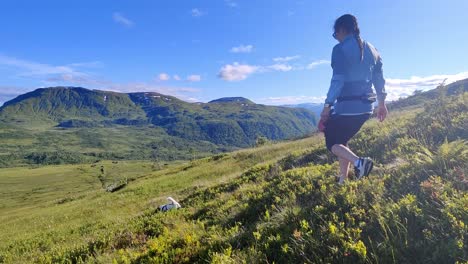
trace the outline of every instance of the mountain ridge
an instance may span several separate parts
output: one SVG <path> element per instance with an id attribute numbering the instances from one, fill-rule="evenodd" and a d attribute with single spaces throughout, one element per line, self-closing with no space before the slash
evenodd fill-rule
<path id="1" fill-rule="evenodd" d="M 19 139 L 28 142 L 25 148 L 21 149 L 19 157 L 29 157 L 36 156 L 38 150 L 45 151 L 67 151 L 69 144 L 73 143 L 76 148 L 73 155 L 80 153 L 87 156 L 103 155 L 108 158 L 108 153 L 112 151 L 109 157 L 124 157 L 128 159 L 147 159 L 154 157 L 190 158 L 195 153 L 209 151 L 213 153 L 247 147 L 255 145 L 257 138 L 264 137 L 270 140 L 282 140 L 302 137 L 315 131 L 316 118 L 313 113 L 304 109 L 295 109 L 257 104 L 236 98 L 207 103 L 189 103 L 175 97 L 153 92 L 122 93 L 99 90 L 92 90 L 81 87 L 54 87 L 52 88 L 40 88 L 12 99 L 0 108 L 0 124 L 11 129 L 0 136 L 8 140 L 23 134 Z M 126 137 L 137 134 L 139 140 L 135 142 Z M 0 152 L 10 152 L 14 146 L 6 146 Z M 181 150 L 183 155 L 172 155 Z M 177 144 L 166 144 L 162 142 L 177 142 Z M 119 150 L 118 146 L 126 146 Z"/>

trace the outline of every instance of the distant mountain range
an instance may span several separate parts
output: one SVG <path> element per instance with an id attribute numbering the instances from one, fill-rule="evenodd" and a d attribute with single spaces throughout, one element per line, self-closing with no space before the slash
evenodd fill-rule
<path id="1" fill-rule="evenodd" d="M 26 133 L 35 143 L 47 148 L 46 141 L 60 141 L 65 136 L 76 133 L 72 140 L 78 148 L 81 143 L 93 139 L 95 143 L 84 144 L 91 148 L 105 146 L 109 139 L 104 136 L 110 133 L 118 133 L 113 139 L 120 137 L 119 131 L 127 131 L 126 134 L 145 133 L 152 136 L 140 135 L 140 142 L 148 142 L 157 138 L 166 138 L 163 142 L 176 141 L 180 144 L 158 143 L 156 148 L 161 149 L 164 144 L 166 154 L 172 151 L 176 145 L 179 150 L 189 145 L 196 153 L 198 144 L 205 146 L 205 150 L 212 151 L 220 147 L 227 149 L 252 146 L 258 137 L 265 137 L 271 140 L 280 140 L 301 137 L 315 131 L 316 117 L 310 110 L 256 104 L 245 98 L 240 97 L 222 98 L 206 103 L 189 103 L 172 96 L 151 92 L 122 93 L 87 89 L 79 87 L 52 87 L 39 89 L 19 96 L 5 103 L 0 109 L 0 127 L 7 127 L 21 131 L 14 136 Z M 67 142 L 57 143 L 54 149 L 67 149 Z M 99 131 L 100 136 L 83 136 L 84 131 L 87 133 Z M 60 138 L 54 139 L 53 132 L 62 131 Z M 126 144 L 125 139 L 132 140 L 130 136 L 113 144 Z M 134 144 L 126 147 L 136 151 Z M 140 150 L 146 146 L 139 146 Z"/>
<path id="2" fill-rule="evenodd" d="M 320 116 L 320 114 L 323 108 L 324 103 L 301 103 L 301 104 L 283 105 L 284 107 L 297 108 L 301 108 L 309 110 L 313 112 L 316 116 Z"/>

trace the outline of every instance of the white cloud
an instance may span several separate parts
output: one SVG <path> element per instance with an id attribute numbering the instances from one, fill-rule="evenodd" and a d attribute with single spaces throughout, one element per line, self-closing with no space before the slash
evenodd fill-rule
<path id="1" fill-rule="evenodd" d="M 306 69 L 310 69 L 310 70 L 315 68 L 320 65 L 328 64 L 332 63 L 330 61 L 326 60 L 316 60 L 318 61 L 313 61 L 313 62 L 307 65 Z"/>
<path id="2" fill-rule="evenodd" d="M 117 23 L 122 25 L 126 27 L 132 27 L 134 24 L 134 22 L 127 18 L 123 15 L 121 13 L 115 12 L 113 14 L 113 20 Z"/>
<path id="3" fill-rule="evenodd" d="M 201 76 L 199 75 L 191 75 L 187 77 L 187 80 L 191 82 L 197 82 L 201 81 Z"/>
<path id="4" fill-rule="evenodd" d="M 240 64 L 236 62 L 235 61 L 232 65 L 230 64 L 224 65 L 220 70 L 218 77 L 224 80 L 229 81 L 238 81 L 246 79 L 248 76 L 256 72 L 259 68 L 258 66 L 254 66 L 246 64 Z"/>
<path id="5" fill-rule="evenodd" d="M 194 17 L 200 17 L 206 14 L 200 10 L 201 9 L 195 8 L 191 10 L 191 15 Z"/>
<path id="6" fill-rule="evenodd" d="M 11 86 L 0 86 L 0 106 L 4 104 L 3 103 L 12 99 L 16 97 L 21 94 L 31 91 L 33 89 L 23 87 Z"/>
<path id="7" fill-rule="evenodd" d="M 160 73 L 158 76 L 158 80 L 161 81 L 166 81 L 170 80 L 170 76 L 168 74 L 164 73 Z"/>
<path id="8" fill-rule="evenodd" d="M 417 76 L 413 76 L 408 79 L 402 79 L 386 78 L 386 83 L 387 101 L 397 100 L 398 98 L 405 97 L 412 95 L 415 90 L 429 90 L 434 88 L 440 84 L 445 80 L 446 84 L 452 83 L 460 80 L 468 78 L 468 72 L 462 72 L 457 74 L 435 75 L 427 76 L 423 77 Z"/>
<path id="9" fill-rule="evenodd" d="M 74 67 L 91 68 L 101 68 L 105 65 L 102 62 L 98 61 L 92 61 L 90 62 L 86 62 L 72 63 L 67 65 L 67 66 Z"/>
<path id="10" fill-rule="evenodd" d="M 233 8 L 236 7 L 237 7 L 238 4 L 234 1 L 232 0 L 225 0 L 226 5 Z"/>
<path id="11" fill-rule="evenodd" d="M 56 83 L 60 82 L 77 83 L 84 85 L 93 85 L 100 84 L 103 82 L 91 74 L 83 71 L 80 68 L 93 66 L 101 64 L 98 62 L 93 62 L 89 63 L 85 62 L 81 63 L 73 63 L 66 65 L 53 65 L 35 62 L 2 55 L 0 55 L 0 65 L 5 65 L 15 71 L 18 77 L 37 79 L 46 84 L 50 85 L 51 82 Z"/>
<path id="12" fill-rule="evenodd" d="M 106 81 L 91 76 L 85 75 L 78 75 L 63 73 L 65 74 L 60 74 L 51 76 L 46 78 L 43 82 L 45 84 L 49 86 L 59 84 L 71 85 L 69 84 L 81 85 L 90 86 L 103 85 L 107 83 Z"/>
<path id="13" fill-rule="evenodd" d="M 230 49 L 230 52 L 235 53 L 249 53 L 253 51 L 253 45 L 239 45 L 241 46 L 234 47 Z"/>
<path id="14" fill-rule="evenodd" d="M 74 69 L 71 65 L 65 66 L 57 66 L 29 61 L 6 56 L 0 55 L 0 65 L 4 65 L 12 67 L 17 69 L 21 71 L 20 75 L 23 76 L 43 75 L 58 74 L 83 74 Z"/>
<path id="15" fill-rule="evenodd" d="M 181 80 L 181 77 L 178 75 L 174 75 L 173 78 L 174 80 L 179 81 Z"/>
<path id="16" fill-rule="evenodd" d="M 281 71 L 285 72 L 290 71 L 294 68 L 292 66 L 285 64 L 273 64 L 275 65 L 271 65 L 266 68 L 271 69 L 277 71 Z"/>
<path id="17" fill-rule="evenodd" d="M 219 72 L 218 77 L 226 81 L 240 81 L 245 79 L 252 74 L 257 73 L 264 73 L 274 71 L 278 71 L 287 72 L 295 69 L 290 65 L 277 63 L 277 64 L 262 66 L 257 66 L 246 64 L 239 64 L 237 61 L 232 64 L 227 64 L 222 67 Z"/>
<path id="18" fill-rule="evenodd" d="M 280 57 L 273 58 L 273 61 L 278 62 L 287 62 L 292 60 L 296 60 L 300 58 L 299 54 L 294 56 Z"/>
<path id="19" fill-rule="evenodd" d="M 263 104 L 280 105 L 298 104 L 303 103 L 323 103 L 326 97 L 324 96 L 282 96 L 280 97 L 268 97 L 257 100 L 258 102 Z"/>

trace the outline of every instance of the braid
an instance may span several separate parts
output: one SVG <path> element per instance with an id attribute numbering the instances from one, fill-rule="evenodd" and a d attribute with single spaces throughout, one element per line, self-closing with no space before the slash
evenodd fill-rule
<path id="1" fill-rule="evenodd" d="M 355 30 L 355 37 L 358 43 L 360 50 L 360 59 L 362 63 L 363 60 L 364 53 L 363 42 L 361 38 L 359 33 L 359 29 L 357 29 L 357 33 Z"/>

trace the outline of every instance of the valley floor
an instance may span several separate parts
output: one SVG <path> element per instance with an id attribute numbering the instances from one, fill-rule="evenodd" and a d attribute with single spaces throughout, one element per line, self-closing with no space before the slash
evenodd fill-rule
<path id="1" fill-rule="evenodd" d="M 154 209 L 158 206 L 166 203 L 166 197 L 171 196 L 177 199 L 184 197 L 187 192 L 225 182 L 241 175 L 243 171 L 256 164 L 272 162 L 285 156 L 294 151 L 303 151 L 319 143 L 320 138 L 309 138 L 297 141 L 278 143 L 254 149 L 243 150 L 229 154 L 220 154 L 199 160 L 170 162 L 172 163 L 144 161 L 104 161 L 93 164 L 48 166 L 33 168 L 20 167 L 0 169 L 0 252 L 0 260 L 16 260 L 20 255 L 22 260 L 31 260 L 45 252 L 84 245 L 102 235 L 107 236 L 124 229 L 127 222 L 147 209 Z M 102 185 L 110 184 L 125 178 L 129 183 L 127 187 L 114 193 L 106 192 Z M 13 249 L 14 255 L 9 255 L 9 247 Z"/>

